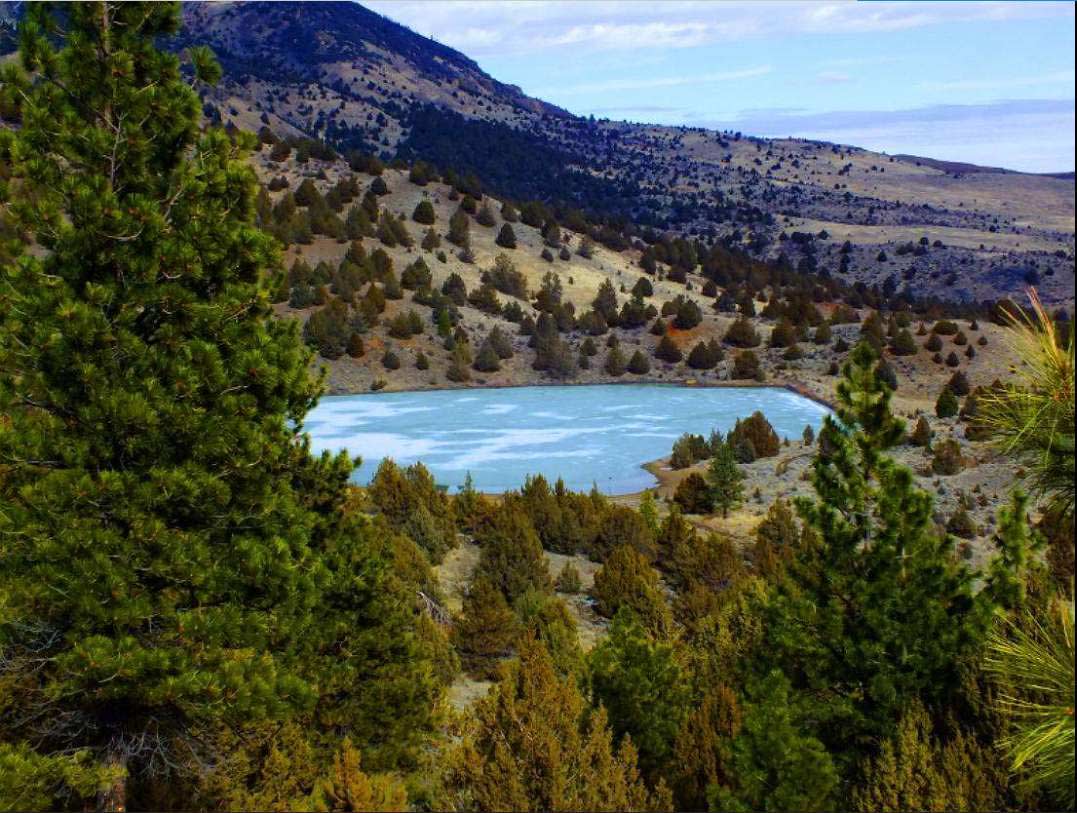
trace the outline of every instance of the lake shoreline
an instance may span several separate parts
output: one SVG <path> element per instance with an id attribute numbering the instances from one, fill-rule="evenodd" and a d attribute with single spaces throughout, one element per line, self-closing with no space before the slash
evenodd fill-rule
<path id="1" fill-rule="evenodd" d="M 779 380 L 759 382 L 755 381 L 704 381 L 693 379 L 668 380 L 639 377 L 628 380 L 616 379 L 605 381 L 566 381 L 562 382 L 546 381 L 533 383 L 491 384 L 482 383 L 442 384 L 416 388 L 356 391 L 350 390 L 327 390 L 324 395 L 333 397 L 355 395 L 369 396 L 403 394 L 414 394 L 428 392 L 481 390 L 506 390 L 543 387 L 652 386 L 662 386 L 695 389 L 755 389 L 760 388 L 785 389 L 799 396 L 812 401 L 832 411 L 836 409 L 835 404 L 813 392 L 805 385 L 799 382 Z"/>
<path id="2" fill-rule="evenodd" d="M 329 408 L 329 413 L 340 415 L 349 408 L 341 404 L 331 406 L 338 399 L 344 399 L 343 404 L 353 398 L 368 405 L 354 408 L 371 410 L 373 421 L 360 431 L 380 435 L 374 446 L 366 448 L 358 447 L 351 450 L 372 465 L 384 457 L 403 458 L 408 463 L 409 454 L 403 451 L 410 442 L 402 439 L 396 449 L 376 445 L 400 430 L 393 425 L 392 413 L 394 409 L 390 396 L 404 397 L 405 411 L 425 413 L 418 427 L 408 423 L 420 436 L 423 429 L 422 420 L 444 421 L 443 416 L 458 408 L 449 405 L 462 397 L 465 401 L 498 401 L 521 402 L 533 409 L 547 409 L 550 402 L 564 399 L 567 404 L 574 404 L 579 416 L 586 415 L 585 424 L 593 421 L 600 412 L 598 408 L 608 397 L 615 400 L 609 403 L 621 403 L 632 406 L 618 407 L 625 410 L 638 405 L 638 410 L 668 417 L 654 419 L 669 423 L 667 431 L 679 426 L 666 442 L 657 445 L 652 441 L 642 440 L 648 446 L 643 455 L 632 460 L 621 460 L 627 465 L 623 468 L 617 467 L 598 477 L 598 481 L 606 484 L 601 493 L 612 498 L 630 501 L 638 499 L 644 492 L 667 486 L 673 473 L 664 469 L 668 464 L 669 454 L 676 436 L 684 431 L 705 432 L 704 424 L 720 415 L 730 418 L 728 412 L 723 412 L 722 404 L 740 405 L 736 414 L 744 416 L 755 410 L 762 409 L 774 423 L 779 432 L 783 432 L 782 423 L 788 423 L 790 416 L 788 402 L 781 398 L 773 413 L 767 405 L 772 397 L 780 398 L 779 393 L 786 393 L 803 402 L 800 411 L 807 409 L 812 416 L 806 421 L 817 426 L 823 411 L 832 408 L 825 400 L 788 383 L 738 382 L 701 382 L 692 380 L 664 381 L 652 379 L 648 381 L 635 380 L 593 384 L 576 382 L 546 382 L 540 385 L 486 384 L 405 390 L 325 396 L 317 410 L 323 405 Z M 518 489 L 519 485 L 507 485 L 502 488 L 502 483 L 482 482 L 475 482 L 476 490 L 489 496 L 499 495 Z M 610 414 L 610 420 L 621 421 L 626 432 L 634 434 L 633 429 L 642 431 L 641 439 L 650 436 L 651 428 L 631 425 L 632 421 Z M 416 398 L 421 398 L 427 393 L 441 393 L 430 397 L 436 398 L 437 414 L 429 409 L 416 409 Z M 710 403 L 716 404 L 716 410 L 711 417 L 698 422 L 697 427 L 685 422 L 699 418 L 701 398 L 704 405 Z M 436 460 L 424 459 L 435 475 L 436 480 L 450 490 L 454 484 L 452 475 L 442 476 L 438 473 Z M 554 457 L 569 457 L 582 453 L 576 450 L 588 444 L 580 441 L 566 451 L 560 448 Z M 798 423 L 794 430 L 785 424 L 784 430 L 789 436 L 798 435 L 803 427 Z M 589 480 L 569 486 L 575 490 L 586 490 L 593 481 Z M 672 403 L 693 405 L 683 412 L 680 406 L 673 408 Z M 613 442 L 622 447 L 630 438 L 624 437 Z M 459 415 L 450 418 L 449 429 L 453 428 L 452 420 L 460 421 Z M 496 448 L 496 439 L 493 451 L 500 455 L 505 450 Z M 559 395 L 550 390 L 554 387 L 562 387 Z M 602 388 L 592 393 L 583 387 Z M 756 396 L 751 394 L 766 392 L 774 395 Z M 371 395 L 384 395 L 386 399 L 370 398 Z M 632 415 L 633 420 L 652 417 Z M 480 410 L 479 404 L 464 409 Z M 460 426 L 467 427 L 469 419 L 465 418 Z M 636 387 L 636 392 L 628 392 L 626 388 Z M 436 431 L 444 431 L 445 427 L 438 425 Z M 574 475 L 591 476 L 578 471 Z M 540 473 L 541 466 L 530 473 Z M 528 391 L 535 391 L 530 395 L 522 395 Z M 508 427 L 510 432 L 519 427 Z M 547 470 L 547 479 L 553 480 Z M 690 417 L 694 410 L 697 418 Z M 564 474 L 568 478 L 570 473 L 566 470 Z M 695 389 L 695 396 L 688 395 Z M 316 436 L 323 429 L 312 433 Z M 630 446 L 638 442 L 633 439 Z M 521 393 L 519 399 L 514 393 Z"/>

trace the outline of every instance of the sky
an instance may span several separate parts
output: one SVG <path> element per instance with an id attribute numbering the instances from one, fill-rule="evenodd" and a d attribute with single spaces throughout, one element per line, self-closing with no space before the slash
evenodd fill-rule
<path id="1" fill-rule="evenodd" d="M 470 56 L 491 76 L 581 116 L 738 130 L 750 135 L 814 138 L 878 150 L 1036 172 L 1074 171 L 1074 2 L 797 2 L 733 2 L 558 0 L 367 0 L 364 5 Z"/>

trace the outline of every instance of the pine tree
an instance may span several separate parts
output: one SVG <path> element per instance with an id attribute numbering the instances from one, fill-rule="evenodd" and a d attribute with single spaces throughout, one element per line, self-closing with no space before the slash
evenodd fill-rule
<path id="1" fill-rule="evenodd" d="M 925 703 L 942 702 L 954 692 L 960 678 L 962 660 L 980 648 L 993 609 L 990 591 L 972 592 L 973 574 L 952 555 L 952 538 L 935 534 L 931 496 L 915 487 L 912 474 L 885 455 L 903 436 L 904 426 L 890 413 L 891 388 L 878 376 L 876 351 L 863 342 L 854 349 L 839 381 L 837 416 L 824 419 L 811 478 L 818 498 L 797 500 L 797 508 L 810 534 L 797 550 L 769 612 L 765 660 L 789 674 L 795 689 L 811 689 L 820 737 L 831 749 L 842 753 L 857 737 L 889 735 L 907 704 L 918 697 Z M 843 641 L 837 649 L 827 642 Z"/>
<path id="2" fill-rule="evenodd" d="M 388 544 L 368 522 L 343 510 L 353 462 L 345 456 L 312 458 L 301 424 L 320 392 L 294 322 L 274 320 L 269 299 L 278 258 L 272 239 L 254 227 L 257 182 L 243 157 L 252 139 L 212 130 L 199 134 L 199 97 L 182 79 L 178 58 L 154 46 L 179 28 L 179 4 L 124 3 L 65 6 L 62 27 L 44 5 L 28 7 L 20 31 L 24 69 L 6 65 L 2 86 L 19 99 L 20 128 L 0 131 L 0 145 L 19 193 L 8 208 L 13 224 L 42 247 L 3 266 L 0 330 L 0 494 L 4 563 L 0 576 L 5 685 L 19 687 L 19 716 L 5 716 L 5 736 L 30 743 L 43 756 L 86 751 L 116 779 L 99 796 L 98 807 L 112 809 L 127 804 L 125 775 L 178 764 L 195 728 L 304 717 L 310 727 L 348 728 L 377 764 L 403 756 L 427 728 L 434 689 L 412 633 L 411 599 L 386 583 Z M 205 48 L 189 50 L 199 78 L 213 80 L 220 72 Z"/>
<path id="3" fill-rule="evenodd" d="M 618 737 L 629 736 L 639 752 L 640 766 L 645 776 L 656 778 L 668 772 L 675 739 L 689 708 L 688 684 L 675 655 L 673 645 L 656 638 L 646 630 L 632 611 L 626 608 L 615 617 L 607 638 L 592 651 L 590 659 L 593 697 L 608 711 L 611 726 Z"/>
<path id="4" fill-rule="evenodd" d="M 743 485 L 744 475 L 735 459 L 731 443 L 723 443 L 715 450 L 707 472 L 707 479 L 710 489 L 711 499 L 716 509 L 721 511 L 723 517 L 727 517 L 729 510 L 738 506 L 743 498 Z"/>
<path id="5" fill-rule="evenodd" d="M 788 681 L 776 670 L 751 687 L 745 708 L 742 730 L 733 742 L 730 762 L 731 786 L 712 785 L 708 791 L 710 809 L 728 811 L 772 810 L 777 811 L 813 811 L 834 809 L 833 795 L 838 785 L 838 776 L 830 756 L 818 739 L 805 734 L 790 696 Z"/>

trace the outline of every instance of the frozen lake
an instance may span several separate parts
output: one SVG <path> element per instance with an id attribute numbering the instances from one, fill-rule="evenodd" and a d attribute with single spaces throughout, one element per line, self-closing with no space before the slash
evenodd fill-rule
<path id="1" fill-rule="evenodd" d="M 654 485 L 656 480 L 640 465 L 668 454 L 674 441 L 686 431 L 707 436 L 714 427 L 727 432 L 738 418 L 762 410 L 779 435 L 797 441 L 808 423 L 817 431 L 827 409 L 783 388 L 695 388 L 670 385 L 639 384 L 456 390 L 323 397 L 305 421 L 315 451 L 344 449 L 363 460 L 354 479 L 367 484 L 382 458 L 389 457 L 401 465 L 421 461 L 431 470 L 437 482 L 455 491 L 470 471 L 478 491 L 500 492 L 520 487 L 528 474 L 542 474 L 553 484 L 560 476 L 572 490 L 589 490 L 595 483 L 604 494 L 632 493 Z"/>

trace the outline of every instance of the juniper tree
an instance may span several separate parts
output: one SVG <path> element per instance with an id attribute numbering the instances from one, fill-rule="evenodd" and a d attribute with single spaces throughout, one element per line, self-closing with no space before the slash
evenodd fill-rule
<path id="1" fill-rule="evenodd" d="M 37 247 L 20 245 L 0 276 L 0 530 L 3 539 L 0 738 L 27 743 L 42 757 L 88 751 L 116 777 L 97 801 L 104 809 L 125 805 L 125 775 L 181 767 L 196 730 L 302 716 L 311 729 L 349 731 L 376 767 L 404 753 L 427 726 L 433 690 L 414 637 L 409 600 L 385 580 L 390 543 L 358 515 L 343 511 L 353 461 L 346 456 L 313 458 L 301 426 L 320 392 L 294 322 L 274 320 L 269 300 L 279 259 L 273 240 L 254 226 L 257 179 L 243 159 L 252 139 L 212 129 L 199 133 L 199 97 L 181 76 L 179 59 L 154 45 L 180 27 L 179 4 L 110 3 L 66 5 L 61 24 L 42 3 L 29 6 L 20 29 L 21 63 L 5 65 L 1 85 L 21 125 L 0 132 L 0 157 L 11 171 L 1 190 L 6 218 Z M 198 78 L 213 81 L 220 73 L 207 50 L 190 49 Z"/>

